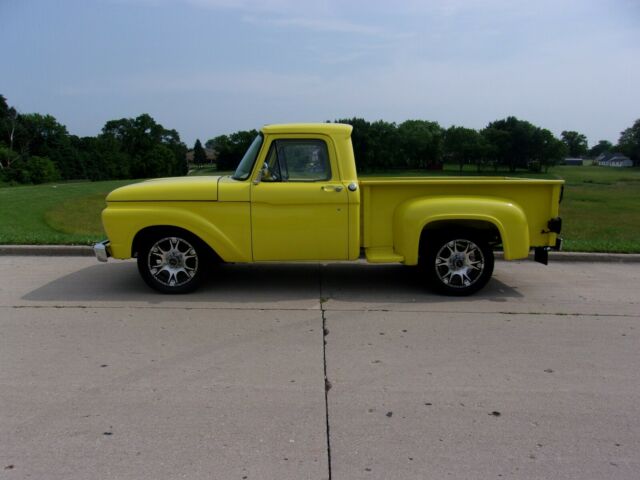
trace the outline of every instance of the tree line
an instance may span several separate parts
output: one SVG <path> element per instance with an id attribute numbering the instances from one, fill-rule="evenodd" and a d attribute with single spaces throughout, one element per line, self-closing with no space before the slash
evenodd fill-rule
<path id="1" fill-rule="evenodd" d="M 549 130 L 534 125 L 527 121 L 512 116 L 489 123 L 484 129 L 477 130 L 460 126 L 442 127 L 436 122 L 421 120 L 409 120 L 398 124 L 381 120 L 372 122 L 359 118 L 338 119 L 333 122 L 353 125 L 352 142 L 359 171 L 382 171 L 392 169 L 441 169 L 444 163 L 457 165 L 461 171 L 467 165 L 473 165 L 478 171 L 489 170 L 507 170 L 511 172 L 521 169 L 532 171 L 545 171 L 566 157 L 594 158 L 603 153 L 620 152 L 630 157 L 636 164 L 640 163 L 640 119 L 631 127 L 622 132 L 617 146 L 606 140 L 601 140 L 589 150 L 586 136 L 576 131 L 563 131 L 558 139 Z M 235 167 L 257 132 L 250 130 L 216 137 L 207 141 L 206 147 L 217 151 L 219 170 L 229 170 Z"/>
<path id="2" fill-rule="evenodd" d="M 185 157 L 188 148 L 180 139 L 178 132 L 164 127 L 146 113 L 134 118 L 125 118 L 108 121 L 97 136 L 80 137 L 69 134 L 65 126 L 59 123 L 53 116 L 34 113 L 24 114 L 9 106 L 4 96 L 0 95 L 0 180 L 12 183 L 40 183 L 60 180 L 77 179 L 99 180 L 143 178 L 184 175 L 188 172 Z"/>
<path id="3" fill-rule="evenodd" d="M 444 163 L 455 164 L 462 170 L 468 164 L 480 171 L 516 170 L 545 171 L 565 157 L 594 157 L 607 152 L 620 152 L 630 157 L 636 164 L 640 164 L 640 119 L 621 133 L 617 146 L 603 139 L 590 149 L 585 135 L 575 131 L 563 131 L 558 139 L 549 130 L 511 116 L 491 123 L 479 130 L 458 126 L 443 128 L 437 122 L 422 120 L 408 120 L 398 124 L 381 120 L 372 122 L 359 118 L 338 119 L 333 122 L 352 124 L 353 128 L 352 139 L 358 169 L 363 172 L 396 169 L 440 169 Z M 35 113 L 21 114 L 0 95 L 0 180 L 15 183 L 39 183 L 58 180 L 77 179 L 99 180 L 144 178 L 185 175 L 188 169 L 186 158 L 187 148 L 176 130 L 165 128 L 148 114 L 108 121 L 97 136 L 79 137 L 71 134 L 52 116 Z M 205 142 L 205 147 L 215 151 L 217 169 L 224 171 L 234 170 L 258 131 L 243 130 L 227 135 L 220 135 Z M 197 140 L 193 150 L 193 161 L 197 164 L 206 163 L 207 157 L 201 142 Z"/>

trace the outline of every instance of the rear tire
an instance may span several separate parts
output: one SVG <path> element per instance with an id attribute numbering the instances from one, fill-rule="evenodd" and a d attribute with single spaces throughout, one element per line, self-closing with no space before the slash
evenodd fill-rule
<path id="1" fill-rule="evenodd" d="M 139 271 L 144 281 L 152 288 L 162 293 L 171 294 L 181 294 L 194 291 L 201 283 L 208 256 L 207 246 L 196 237 L 185 232 L 167 230 L 163 232 L 156 232 L 147 236 L 142 240 L 138 250 L 137 261 Z"/>
<path id="2" fill-rule="evenodd" d="M 432 288 L 439 293 L 452 296 L 465 296 L 473 294 L 485 286 L 491 277 L 494 267 L 494 257 L 492 249 L 482 237 L 472 232 L 463 232 L 440 233 L 426 239 L 426 247 L 421 258 L 421 264 L 425 271 Z"/>

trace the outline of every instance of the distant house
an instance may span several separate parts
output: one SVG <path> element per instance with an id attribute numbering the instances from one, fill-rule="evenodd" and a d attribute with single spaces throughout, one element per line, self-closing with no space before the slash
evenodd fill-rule
<path id="1" fill-rule="evenodd" d="M 619 167 L 633 167 L 633 161 L 626 156 L 620 153 L 603 153 L 596 158 L 596 164 L 600 166 Z"/>
<path id="2" fill-rule="evenodd" d="M 579 158 L 565 158 L 564 161 L 564 165 L 573 166 L 583 166 L 584 164 L 583 159 Z"/>
<path id="3" fill-rule="evenodd" d="M 207 161 L 207 163 L 215 163 L 215 162 L 217 158 L 217 152 L 213 149 L 204 148 Z M 186 159 L 189 164 L 192 164 L 194 160 L 194 152 L 193 150 L 189 150 L 186 154 Z"/>

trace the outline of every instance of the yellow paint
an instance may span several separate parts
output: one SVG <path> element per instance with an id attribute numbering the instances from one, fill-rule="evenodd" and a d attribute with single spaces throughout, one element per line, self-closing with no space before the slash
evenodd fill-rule
<path id="1" fill-rule="evenodd" d="M 224 260 L 232 262 L 252 262 L 251 247 L 250 206 L 248 202 L 119 202 L 109 204 L 102 214 L 103 225 L 111 244 L 112 257 L 122 259 L 130 258 L 132 245 L 135 235 L 144 228 L 156 226 L 169 226 L 182 228 L 196 235 L 213 248 Z"/>
<path id="2" fill-rule="evenodd" d="M 350 136 L 352 126 L 335 124 L 292 124 L 267 126 L 262 129 L 264 141 L 248 180 L 240 181 L 227 177 L 189 177 L 153 180 L 117 189 L 107 197 L 108 206 L 103 212 L 103 221 L 114 258 L 130 258 L 134 236 L 144 228 L 156 226 L 179 227 L 193 233 L 213 248 L 223 260 L 233 262 L 308 260 L 354 260 L 360 256 L 360 247 L 364 248 L 370 262 L 401 262 L 411 265 L 417 263 L 419 242 L 422 230 L 437 221 L 453 221 L 462 226 L 467 222 L 487 222 L 499 230 L 507 259 L 525 258 L 531 247 L 555 245 L 556 234 L 545 233 L 547 220 L 558 215 L 558 203 L 562 181 L 482 177 L 450 178 L 371 178 L 358 181 Z M 260 182 L 261 171 L 271 144 L 275 139 L 320 139 L 327 144 L 332 178 L 322 181 L 296 182 Z M 356 191 L 348 190 L 351 183 Z"/>
<path id="3" fill-rule="evenodd" d="M 370 247 L 365 250 L 366 260 L 370 263 L 397 263 L 404 262 L 404 257 L 394 252 L 393 248 L 389 247 Z"/>
<path id="4" fill-rule="evenodd" d="M 301 134 L 287 125 L 286 134 L 267 126 L 265 132 L 265 140 L 252 176 L 251 189 L 251 215 L 253 254 L 254 261 L 293 260 L 347 260 L 349 249 L 349 196 L 340 176 L 340 168 L 334 145 L 335 139 L 328 135 L 311 133 Z M 303 182 L 276 182 L 258 181 L 260 174 L 260 166 L 264 164 L 272 142 L 282 139 L 312 139 L 326 141 L 332 178 L 326 180 Z M 340 133 L 345 129 L 332 129 Z"/>
<path id="5" fill-rule="evenodd" d="M 219 176 L 195 176 L 191 177 L 164 178 L 149 180 L 142 182 L 121 187 L 111 192 L 106 198 L 107 202 L 132 201 L 213 201 L 217 200 Z"/>
<path id="6" fill-rule="evenodd" d="M 497 227 L 500 232 L 507 260 L 525 258 L 532 247 L 555 246 L 556 234 L 542 233 L 547 230 L 548 219 L 558 216 L 558 201 L 563 181 L 476 177 L 429 177 L 431 178 L 368 179 L 359 181 L 362 191 L 362 208 L 361 215 L 363 243 L 364 248 L 390 248 L 404 259 L 405 264 L 416 265 L 418 257 L 418 244 L 422 229 L 433 221 L 449 220 L 458 222 L 463 228 L 467 221 L 486 221 Z"/>
<path id="7" fill-rule="evenodd" d="M 411 265 L 418 264 L 418 249 L 421 232 L 433 222 L 456 220 L 463 226 L 465 222 L 485 222 L 489 223 L 497 228 L 503 241 L 504 255 L 507 260 L 527 257 L 529 250 L 529 230 L 526 217 L 521 207 L 508 199 L 498 198 L 441 196 L 429 198 L 416 198 L 405 201 L 395 209 L 393 221 L 394 246 L 396 251 L 405 257 L 405 263 Z M 427 235 L 427 245 L 429 239 Z"/>

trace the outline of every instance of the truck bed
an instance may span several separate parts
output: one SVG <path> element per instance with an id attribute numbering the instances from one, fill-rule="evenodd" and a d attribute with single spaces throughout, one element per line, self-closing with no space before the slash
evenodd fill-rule
<path id="1" fill-rule="evenodd" d="M 513 178 L 509 177 L 371 177 L 359 180 L 361 192 L 360 227 L 360 241 L 370 262 L 396 262 L 405 260 L 394 248 L 394 214 L 403 203 L 419 197 L 457 199 L 463 199 L 471 205 L 475 197 L 505 200 L 522 209 L 526 216 L 529 229 L 529 247 L 552 246 L 555 242 L 555 236 L 545 233 L 549 219 L 557 216 L 563 181 L 559 180 Z"/>

